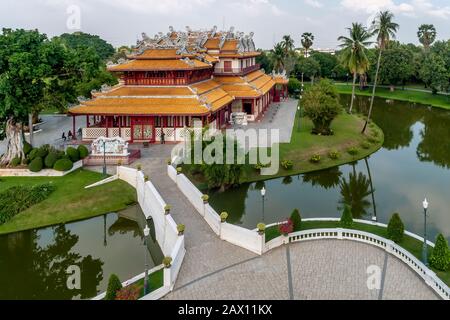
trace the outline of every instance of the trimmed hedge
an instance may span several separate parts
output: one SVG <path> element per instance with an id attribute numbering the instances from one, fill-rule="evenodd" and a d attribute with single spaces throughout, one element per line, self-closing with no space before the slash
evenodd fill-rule
<path id="1" fill-rule="evenodd" d="M 291 217 L 290 217 L 293 223 L 294 231 L 300 231 L 301 229 L 301 217 L 300 213 L 298 209 L 294 209 L 294 210 L 291 215 Z"/>
<path id="2" fill-rule="evenodd" d="M 391 218 L 388 224 L 387 231 L 388 238 L 396 243 L 400 243 L 403 239 L 404 235 L 404 225 L 398 213 L 394 213 Z"/>
<path id="3" fill-rule="evenodd" d="M 10 163 L 11 166 L 13 167 L 17 167 L 19 164 L 20 166 L 21 160 L 19 157 L 15 157 L 15 159 L 14 157 Z"/>
<path id="4" fill-rule="evenodd" d="M 44 165 L 41 157 L 36 157 L 29 163 L 28 167 L 30 171 L 34 172 L 38 172 L 42 170 Z"/>
<path id="5" fill-rule="evenodd" d="M 351 210 L 349 206 L 347 205 L 345 205 L 343 213 L 341 217 L 340 222 L 341 227 L 345 228 L 349 228 L 352 227 L 353 223 L 353 219 Z"/>
<path id="6" fill-rule="evenodd" d="M 26 141 L 24 141 L 23 146 L 23 151 L 25 155 L 28 155 L 31 151 L 34 148 Z"/>
<path id="7" fill-rule="evenodd" d="M 73 168 L 73 164 L 71 160 L 63 158 L 56 161 L 53 167 L 54 170 L 60 171 L 62 172 L 70 170 Z"/>
<path id="8" fill-rule="evenodd" d="M 69 157 L 72 162 L 76 162 L 80 160 L 80 155 L 78 150 L 72 147 L 68 147 L 66 150 L 66 153 Z"/>
<path id="9" fill-rule="evenodd" d="M 48 154 L 45 159 L 44 162 L 46 168 L 53 168 L 57 160 L 59 160 L 59 156 L 56 152 L 52 152 Z"/>
<path id="10" fill-rule="evenodd" d="M 83 145 L 79 145 L 77 149 L 79 154 L 80 159 L 84 159 L 85 158 L 89 155 L 89 151 L 87 147 Z"/>
<path id="11" fill-rule="evenodd" d="M 28 157 L 30 161 L 34 160 L 37 156 L 38 152 L 38 149 L 36 148 L 34 148 L 29 152 Z"/>
<path id="12" fill-rule="evenodd" d="M 446 271 L 450 269 L 450 252 L 447 241 L 442 234 L 439 234 L 436 239 L 435 246 L 433 249 L 429 259 L 429 262 L 431 266 L 441 271 Z"/>
<path id="13" fill-rule="evenodd" d="M 117 275 L 113 274 L 112 273 L 109 279 L 106 293 L 105 300 L 115 300 L 117 295 L 117 292 L 122 289 L 122 285 Z"/>
<path id="14" fill-rule="evenodd" d="M 43 185 L 27 186 L 15 186 L 8 189 L 0 193 L 0 225 L 5 223 L 19 213 L 38 203 L 44 201 L 55 190 L 55 186 L 48 184 L 41 184 Z"/>

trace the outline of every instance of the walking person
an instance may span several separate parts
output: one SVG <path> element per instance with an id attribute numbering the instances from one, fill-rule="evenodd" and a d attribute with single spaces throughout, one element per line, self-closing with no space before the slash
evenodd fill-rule
<path id="1" fill-rule="evenodd" d="M 165 144 L 165 135 L 164 131 L 161 131 L 161 144 Z"/>
<path id="2" fill-rule="evenodd" d="M 68 139 L 71 140 L 72 140 L 73 136 L 72 132 L 71 131 L 70 129 L 68 132 Z"/>
<path id="3" fill-rule="evenodd" d="M 61 139 L 65 142 L 67 138 L 66 139 L 65 132 L 63 131 Z"/>

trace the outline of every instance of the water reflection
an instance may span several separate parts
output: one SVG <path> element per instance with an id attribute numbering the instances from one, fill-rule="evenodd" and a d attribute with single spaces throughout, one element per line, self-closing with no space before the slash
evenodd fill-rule
<path id="1" fill-rule="evenodd" d="M 304 218 L 321 217 L 340 217 L 341 213 L 339 209 L 345 202 L 353 205 L 355 218 L 373 219 L 386 224 L 393 212 L 399 212 L 408 230 L 423 234 L 423 217 L 421 203 L 425 195 L 430 201 L 429 231 L 432 239 L 439 231 L 450 238 L 450 218 L 448 208 L 450 173 L 450 111 L 430 108 L 405 102 L 388 103 L 383 99 L 376 99 L 374 109 L 374 120 L 385 132 L 385 141 L 382 149 L 368 158 L 354 163 L 327 170 L 298 176 L 291 179 L 282 178 L 244 185 L 221 194 L 212 193 L 209 201 L 217 211 L 227 211 L 231 222 L 253 229 L 261 219 L 261 211 L 262 205 L 260 191 L 263 185 L 267 191 L 265 206 L 266 223 L 276 222 L 286 218 L 294 208 L 300 209 Z M 360 111 L 367 111 L 369 99 L 365 97 L 358 97 L 356 108 Z M 349 97 L 343 97 L 344 102 Z"/>
<path id="2" fill-rule="evenodd" d="M 122 281 L 128 279 L 142 272 L 144 265 L 144 257 L 142 231 L 144 217 L 138 205 L 118 214 L 111 214 L 65 225 L 21 232 L 0 236 L 0 299 L 53 299 L 57 300 L 78 299 L 87 299 L 95 296 L 106 289 L 108 277 L 112 273 L 116 273 Z M 79 266 L 81 273 L 81 288 L 72 290 L 67 288 L 68 266 Z M 152 234 L 148 246 L 151 255 L 150 268 L 161 263 L 163 254 Z"/>

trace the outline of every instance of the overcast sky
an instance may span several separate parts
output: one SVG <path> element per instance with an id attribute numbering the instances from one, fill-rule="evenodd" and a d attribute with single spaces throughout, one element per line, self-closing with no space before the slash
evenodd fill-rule
<path id="1" fill-rule="evenodd" d="M 254 31 L 257 47 L 268 49 L 285 34 L 290 34 L 299 46 L 300 36 L 303 32 L 312 32 L 315 36 L 315 48 L 335 48 L 337 44 L 337 37 L 345 33 L 345 29 L 353 22 L 368 23 L 373 15 L 381 9 L 389 9 L 395 13 L 396 20 L 400 25 L 398 36 L 399 41 L 417 43 L 417 27 L 423 23 L 431 23 L 436 26 L 439 39 L 450 39 L 450 0 L 42 0 L 41 0 L 0 0 L 0 27 L 32 29 L 36 28 L 50 36 L 76 31 L 74 28 L 92 34 L 97 34 L 115 46 L 135 44 L 137 38 L 143 31 L 151 36 L 160 31 L 166 33 L 170 24 L 178 31 L 188 26 L 195 28 L 211 28 L 216 24 L 221 30 L 224 24 L 226 29 L 233 25 L 238 30 L 247 32 Z"/>

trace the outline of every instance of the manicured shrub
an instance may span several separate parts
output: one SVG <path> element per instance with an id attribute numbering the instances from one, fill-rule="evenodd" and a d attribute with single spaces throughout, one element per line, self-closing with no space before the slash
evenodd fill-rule
<path id="1" fill-rule="evenodd" d="M 226 212 L 222 212 L 220 215 L 221 221 L 222 223 L 226 222 L 226 221 L 228 217 L 228 213 Z"/>
<path id="2" fill-rule="evenodd" d="M 69 157 L 72 162 L 76 162 L 79 161 L 80 157 L 78 150 L 72 147 L 68 147 L 66 150 L 66 153 Z"/>
<path id="3" fill-rule="evenodd" d="M 70 170 L 73 168 L 73 164 L 72 161 L 64 158 L 63 158 L 56 161 L 53 167 L 54 170 L 60 171 L 62 172 Z"/>
<path id="4" fill-rule="evenodd" d="M 13 167 L 17 167 L 19 164 L 20 166 L 21 160 L 19 157 L 15 157 L 11 160 L 10 165 Z"/>
<path id="5" fill-rule="evenodd" d="M 207 203 L 209 200 L 209 195 L 205 194 L 203 195 L 201 196 L 203 197 L 201 197 L 204 203 Z"/>
<path id="6" fill-rule="evenodd" d="M 171 267 L 172 259 L 171 257 L 164 257 L 162 263 L 163 261 L 163 263 L 166 268 L 170 268 Z"/>
<path id="7" fill-rule="evenodd" d="M 41 184 L 43 185 L 27 186 L 18 186 L 12 187 L 0 193 L 0 225 L 8 221 L 17 214 L 42 201 L 48 198 L 55 189 L 54 185 L 48 184 Z"/>
<path id="8" fill-rule="evenodd" d="M 294 209 L 291 215 L 290 219 L 292 220 L 293 224 L 294 231 L 300 231 L 301 229 L 301 217 L 300 213 L 298 209 Z"/>
<path id="9" fill-rule="evenodd" d="M 117 275 L 113 274 L 112 273 L 109 279 L 108 284 L 108 285 L 105 297 L 105 300 L 115 300 L 117 295 L 118 291 L 122 289 L 122 285 Z"/>
<path id="10" fill-rule="evenodd" d="M 54 165 L 59 158 L 58 154 L 55 152 L 51 152 L 45 157 L 44 164 L 46 168 L 53 168 L 54 166 Z"/>
<path id="11" fill-rule="evenodd" d="M 28 167 L 30 171 L 34 172 L 38 172 L 42 170 L 43 168 L 43 161 L 41 157 L 36 157 L 29 163 Z"/>
<path id="12" fill-rule="evenodd" d="M 79 145 L 77 149 L 79 154 L 79 158 L 82 159 L 83 159 L 89 156 L 89 151 L 87 147 L 83 145 Z"/>
<path id="13" fill-rule="evenodd" d="M 359 151 L 356 147 L 352 147 L 347 150 L 348 154 L 352 155 L 353 156 L 357 155 L 359 152 Z"/>
<path id="14" fill-rule="evenodd" d="M 38 153 L 38 149 L 36 148 L 34 148 L 29 152 L 28 157 L 30 161 L 34 160 L 34 158 L 36 158 Z"/>
<path id="15" fill-rule="evenodd" d="M 398 213 L 394 213 L 391 218 L 388 224 L 387 230 L 388 238 L 397 243 L 401 242 L 403 240 L 404 234 L 404 225 Z"/>
<path id="16" fill-rule="evenodd" d="M 344 210 L 341 217 L 340 222 L 341 227 L 346 228 L 351 228 L 353 224 L 353 219 L 350 207 L 347 204 L 344 208 Z"/>
<path id="17" fill-rule="evenodd" d="M 258 223 L 257 225 L 258 233 L 260 234 L 264 234 L 266 229 L 266 225 L 263 223 Z"/>
<path id="18" fill-rule="evenodd" d="M 321 156 L 317 154 L 316 154 L 312 156 L 311 155 L 310 162 L 313 163 L 319 163 L 321 160 Z"/>
<path id="19" fill-rule="evenodd" d="M 287 221 L 279 225 L 279 232 L 282 234 L 286 236 L 294 230 L 293 223 L 291 219 L 288 219 Z"/>
<path id="20" fill-rule="evenodd" d="M 141 288 L 135 285 L 130 285 L 117 291 L 115 300 L 138 300 L 140 296 Z"/>
<path id="21" fill-rule="evenodd" d="M 441 271 L 448 271 L 450 268 L 450 252 L 447 241 L 442 234 L 439 234 L 436 239 L 435 246 L 432 251 L 429 260 L 430 265 L 435 268 Z"/>
<path id="22" fill-rule="evenodd" d="M 177 226 L 177 230 L 179 235 L 183 235 L 185 230 L 185 225 L 183 224 L 178 224 Z"/>
<path id="23" fill-rule="evenodd" d="M 379 140 L 375 137 L 368 137 L 367 140 L 369 143 L 374 144 L 379 142 Z"/>
<path id="24" fill-rule="evenodd" d="M 330 159 L 335 160 L 339 159 L 340 157 L 340 153 L 338 151 L 334 150 L 330 151 L 328 155 Z"/>
<path id="25" fill-rule="evenodd" d="M 45 158 L 48 154 L 49 153 L 48 149 L 44 146 L 43 146 L 37 149 L 37 157 L 39 157 L 43 159 L 45 159 Z"/>
<path id="26" fill-rule="evenodd" d="M 30 153 L 33 148 L 31 144 L 30 144 L 26 141 L 24 141 L 23 146 L 23 151 L 25 155 L 28 155 Z"/>
<path id="27" fill-rule="evenodd" d="M 293 162 L 290 160 L 284 160 L 281 162 L 281 166 L 286 170 L 291 170 L 293 167 Z"/>

